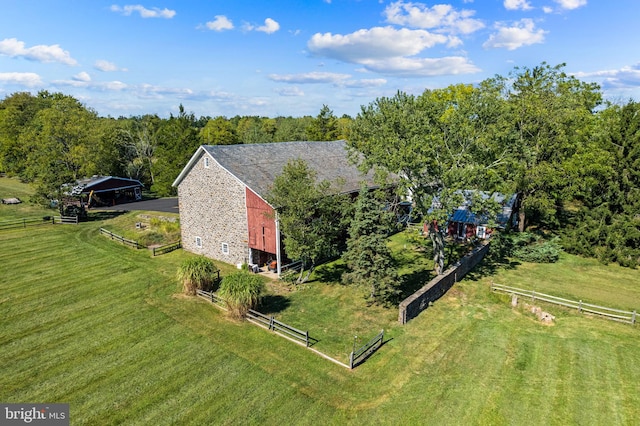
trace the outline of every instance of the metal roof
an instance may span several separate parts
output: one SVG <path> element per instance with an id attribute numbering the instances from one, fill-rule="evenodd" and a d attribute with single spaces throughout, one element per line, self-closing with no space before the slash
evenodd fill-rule
<path id="1" fill-rule="evenodd" d="M 276 177 L 282 173 L 283 168 L 289 161 L 299 159 L 305 161 L 311 169 L 316 172 L 318 181 L 327 180 L 334 183 L 340 178 L 345 185 L 335 188 L 340 192 L 351 192 L 358 191 L 364 179 L 370 187 L 375 186 L 372 172 L 364 176 L 348 159 L 345 140 L 326 142 L 286 142 L 229 145 L 204 145 L 199 147 L 222 167 L 233 175 L 263 199 L 267 196 Z M 197 151 L 173 185 L 178 185 L 186 173 L 200 157 Z"/>

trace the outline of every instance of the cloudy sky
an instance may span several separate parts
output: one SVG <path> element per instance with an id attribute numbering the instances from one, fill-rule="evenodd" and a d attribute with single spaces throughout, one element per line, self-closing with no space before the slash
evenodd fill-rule
<path id="1" fill-rule="evenodd" d="M 382 96 L 392 96 L 399 90 L 414 94 L 455 83 L 476 83 L 497 74 L 506 76 L 515 66 L 533 67 L 544 61 L 552 65 L 567 63 L 565 70 L 586 81 L 599 82 L 606 97 L 615 101 L 640 100 L 640 0 L 466 0 L 437 2 L 362 0 L 278 0 L 260 1 L 238 0 L 153 0 L 137 3 L 90 0 L 0 0 L 0 98 L 18 91 L 48 90 L 72 95 L 104 116 L 125 116 L 155 113 L 164 117 L 177 112 L 179 103 L 198 116 L 232 116 L 236 115 L 285 116 L 317 115 L 323 105 L 328 105 L 336 115 L 356 115 L 361 107 Z"/>

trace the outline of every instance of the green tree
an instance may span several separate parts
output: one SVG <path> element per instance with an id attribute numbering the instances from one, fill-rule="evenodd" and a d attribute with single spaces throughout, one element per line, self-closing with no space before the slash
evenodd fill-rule
<path id="1" fill-rule="evenodd" d="M 172 186 L 173 182 L 193 154 L 200 145 L 194 114 L 186 114 L 184 107 L 180 104 L 178 117 L 172 115 L 169 119 L 161 122 L 157 134 L 157 147 L 155 151 L 156 160 L 151 167 L 154 182 L 151 189 L 162 196 L 168 196 L 175 195 L 176 190 Z"/>
<path id="2" fill-rule="evenodd" d="M 347 241 L 347 249 L 342 257 L 349 269 L 342 277 L 344 283 L 357 285 L 367 289 L 366 297 L 370 303 L 389 304 L 396 302 L 399 294 L 399 280 L 391 253 L 387 243 L 392 217 L 390 211 L 384 209 L 385 205 L 384 200 L 376 198 L 364 184 L 360 190 L 355 207 L 355 213 L 349 229 L 349 237 Z"/>
<path id="3" fill-rule="evenodd" d="M 336 140 L 338 132 L 338 119 L 329 108 L 327 105 L 323 105 L 319 114 L 310 124 L 306 131 L 307 140 L 316 141 L 331 141 Z"/>
<path id="4" fill-rule="evenodd" d="M 449 216 L 464 200 L 464 190 L 470 196 L 479 195 L 479 190 L 491 191 L 500 183 L 498 170 L 503 165 L 505 152 L 501 144 L 500 130 L 502 125 L 500 114 L 503 104 L 499 91 L 482 86 L 478 88 L 467 85 L 458 85 L 436 90 L 428 90 L 418 97 L 399 92 L 392 98 L 380 98 L 361 109 L 352 126 L 349 145 L 364 170 L 372 169 L 397 175 L 400 195 L 410 195 L 417 212 L 421 214 L 428 225 L 429 233 L 434 249 L 434 268 L 438 274 L 444 272 L 445 256 L 445 224 Z M 488 208 L 495 208 L 488 201 L 476 196 L 470 208 L 475 212 L 481 212 Z"/>
<path id="5" fill-rule="evenodd" d="M 18 92 L 6 97 L 0 103 L 0 170 L 15 175 L 22 175 L 27 165 L 26 158 L 28 150 L 21 135 L 29 129 L 32 121 L 35 117 L 38 111 L 47 107 L 50 102 L 48 92 L 41 92 L 37 97 L 27 92 Z"/>
<path id="6" fill-rule="evenodd" d="M 50 107 L 38 111 L 27 131 L 22 134 L 22 141 L 28 149 L 27 160 L 27 166 L 24 173 L 29 180 L 35 183 L 36 195 L 42 198 L 60 198 L 63 184 L 75 182 L 79 178 L 95 174 L 98 170 L 96 154 L 100 136 L 96 131 L 98 121 L 96 113 L 87 109 L 78 101 L 72 97 L 59 94 L 53 94 Z"/>
<path id="7" fill-rule="evenodd" d="M 220 116 L 209 120 L 205 126 L 200 131 L 200 136 L 203 144 L 214 145 L 229 145 L 238 143 L 238 139 L 233 124 L 224 117 Z"/>
<path id="8" fill-rule="evenodd" d="M 616 262 L 624 266 L 636 267 L 640 261 L 640 179 L 640 103 L 630 101 L 625 105 L 610 105 L 598 114 L 597 127 L 593 133 L 594 137 L 587 149 L 572 158 L 572 181 L 578 182 L 579 188 L 577 199 L 580 207 L 571 225 L 564 234 L 563 244 L 566 250 L 575 253 L 598 258 L 602 262 Z"/>
<path id="9" fill-rule="evenodd" d="M 521 197 L 521 207 L 519 211 L 519 230 L 524 231 L 530 216 L 547 225 L 557 225 L 563 202 L 571 198 L 567 184 L 567 163 L 578 151 L 588 137 L 594 118 L 593 110 L 602 102 L 597 84 L 581 82 L 563 71 L 564 63 L 553 67 L 543 63 L 535 68 L 515 68 L 508 80 L 501 79 L 506 86 L 508 113 L 512 128 L 508 173 L 508 178 Z"/>
<path id="10" fill-rule="evenodd" d="M 225 300 L 230 315 L 237 319 L 241 319 L 245 316 L 249 309 L 253 309 L 260 301 L 261 297 L 265 290 L 264 284 L 261 277 L 247 271 L 239 271 L 223 278 L 218 294 L 221 298 Z"/>
<path id="11" fill-rule="evenodd" d="M 327 181 L 317 182 L 315 173 L 304 160 L 292 160 L 284 166 L 282 173 L 275 178 L 272 189 L 266 200 L 276 209 L 287 257 L 296 260 L 301 260 L 303 265 L 297 282 L 305 282 L 319 261 L 339 254 L 339 241 L 347 224 L 348 213 L 350 209 L 346 197 L 339 195 L 339 187 L 333 186 Z"/>

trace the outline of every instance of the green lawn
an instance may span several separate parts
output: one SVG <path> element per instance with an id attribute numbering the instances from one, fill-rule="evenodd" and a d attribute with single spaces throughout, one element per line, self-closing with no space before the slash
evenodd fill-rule
<path id="1" fill-rule="evenodd" d="M 529 283 L 556 289 L 565 295 L 580 291 L 597 275 L 616 277 L 602 282 L 608 288 L 596 302 L 613 304 L 619 276 L 627 281 L 618 287 L 633 308 L 640 308 L 640 273 L 611 265 L 606 267 L 567 255 L 557 265 L 521 265 L 490 277 L 477 276 L 456 284 L 447 295 L 405 326 L 397 325 L 397 309 L 368 308 L 352 288 L 316 281 L 291 292 L 281 287 L 273 296 L 275 314 L 319 339 L 315 347 L 345 360 L 356 334 L 364 341 L 384 327 L 389 341 L 365 363 L 352 372 L 327 361 L 301 347 L 250 324 L 232 322 L 205 301 L 177 295 L 176 267 L 189 254 L 179 251 L 152 258 L 146 250 L 132 250 L 98 235 L 98 228 L 109 222 L 88 222 L 76 226 L 55 225 L 0 232 L 0 366 L 0 402 L 70 402 L 72 424 L 495 424 L 637 424 L 640 419 L 640 328 L 589 317 L 548 305 L 546 309 L 558 317 L 554 325 L 543 325 L 532 315 L 509 306 L 508 297 L 489 292 L 490 281 L 523 286 Z M 552 276 L 565 274 L 554 283 Z"/>

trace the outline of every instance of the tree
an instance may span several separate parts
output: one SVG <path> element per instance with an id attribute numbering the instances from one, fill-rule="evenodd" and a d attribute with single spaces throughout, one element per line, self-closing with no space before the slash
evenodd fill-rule
<path id="1" fill-rule="evenodd" d="M 155 151 L 156 160 L 152 165 L 151 170 L 154 175 L 154 183 L 151 189 L 161 196 L 168 196 L 175 195 L 176 190 L 171 186 L 173 182 L 195 151 L 200 145 L 200 140 L 195 124 L 195 115 L 186 113 L 184 108 L 181 104 L 179 107 L 179 113 L 177 117 L 172 114 L 168 120 L 162 122 L 157 133 L 157 141 L 158 145 Z"/>
<path id="2" fill-rule="evenodd" d="M 59 94 L 53 94 L 50 99 L 51 105 L 47 108 L 41 109 L 34 117 L 29 127 L 21 136 L 21 140 L 28 151 L 24 176 L 29 180 L 35 183 L 36 196 L 46 199 L 55 198 L 60 198 L 63 184 L 75 182 L 79 178 L 92 175 L 97 171 L 96 154 L 100 136 L 96 131 L 98 120 L 95 112 L 87 109 L 78 101 L 72 97 Z"/>
<path id="3" fill-rule="evenodd" d="M 390 211 L 384 209 L 385 205 L 384 201 L 375 197 L 368 189 L 366 185 L 362 185 L 355 207 L 355 213 L 349 229 L 349 238 L 347 242 L 347 249 L 342 257 L 349 269 L 342 277 L 345 283 L 358 285 L 368 289 L 368 293 L 366 297 L 370 303 L 389 304 L 395 302 L 399 294 L 398 285 L 399 281 L 390 249 L 387 245 L 387 237 L 391 228 L 392 216 Z"/>
<path id="4" fill-rule="evenodd" d="M 198 256 L 189 258 L 182 263 L 177 272 L 177 278 L 182 282 L 184 293 L 188 295 L 196 295 L 197 290 L 211 291 L 219 276 L 219 269 L 212 260 L 202 256 Z"/>
<path id="5" fill-rule="evenodd" d="M 427 224 L 434 251 L 434 268 L 437 274 L 444 272 L 445 254 L 444 225 L 455 208 L 462 204 L 465 190 L 471 196 L 479 194 L 478 190 L 491 191 L 499 182 L 497 170 L 503 165 L 505 152 L 500 138 L 502 101 L 499 92 L 485 87 L 475 88 L 469 85 L 457 85 L 437 90 L 428 90 L 418 97 L 399 92 L 392 98 L 380 98 L 367 106 L 363 106 L 351 127 L 351 137 L 348 144 L 363 170 L 375 169 L 383 172 L 395 174 L 399 180 L 399 194 L 410 196 L 415 205 L 415 210 L 422 215 Z M 472 211 L 479 212 L 486 209 L 489 203 L 477 196 L 471 206 Z"/>
<path id="6" fill-rule="evenodd" d="M 345 227 L 350 209 L 345 196 L 333 195 L 339 193 L 339 189 L 327 181 L 317 182 L 315 173 L 304 160 L 291 160 L 285 165 L 281 174 L 275 178 L 271 191 L 266 200 L 275 208 L 280 227 L 287 256 L 293 259 L 303 261 L 298 282 L 306 281 L 314 267 L 322 260 L 338 254 L 339 241 Z"/>
<path id="7" fill-rule="evenodd" d="M 515 68 L 510 75 L 510 86 L 506 87 L 508 114 L 512 129 L 509 158 L 508 177 L 514 188 L 521 195 L 521 207 L 519 211 L 519 230 L 524 231 L 529 216 L 534 216 L 540 222 L 550 225 L 556 225 L 563 201 L 571 197 L 567 192 L 567 162 L 578 152 L 588 135 L 594 118 L 593 109 L 601 103 L 601 97 L 598 86 L 593 83 L 585 83 L 563 72 L 564 63 L 553 67 L 544 63 L 534 68 Z M 507 80 L 501 79 L 502 84 L 507 84 Z"/>
<path id="8" fill-rule="evenodd" d="M 242 319 L 250 309 L 254 308 L 259 302 L 264 291 L 264 284 L 260 276 L 251 273 L 247 271 L 239 271 L 226 277 L 222 280 L 218 294 L 225 302 L 229 310 L 229 314 L 236 319 Z"/>
<path id="9" fill-rule="evenodd" d="M 204 127 L 200 131 L 200 136 L 203 144 L 216 145 L 223 145 L 238 144 L 238 138 L 232 124 L 224 117 L 217 117 L 214 119 L 210 119 Z"/>
<path id="10" fill-rule="evenodd" d="M 307 140 L 316 141 L 335 141 L 338 133 L 338 119 L 329 108 L 327 105 L 323 105 L 319 114 L 310 124 L 306 131 L 307 136 Z"/>
<path id="11" fill-rule="evenodd" d="M 563 243 L 567 251 L 597 258 L 604 263 L 617 262 L 622 266 L 636 267 L 640 261 L 640 170 L 640 103 L 630 101 L 625 105 L 610 105 L 598 114 L 593 139 L 584 151 L 573 157 L 570 164 L 574 181 L 578 182 L 579 188 L 577 199 L 580 203 L 580 207 L 571 225 L 564 234 Z"/>

